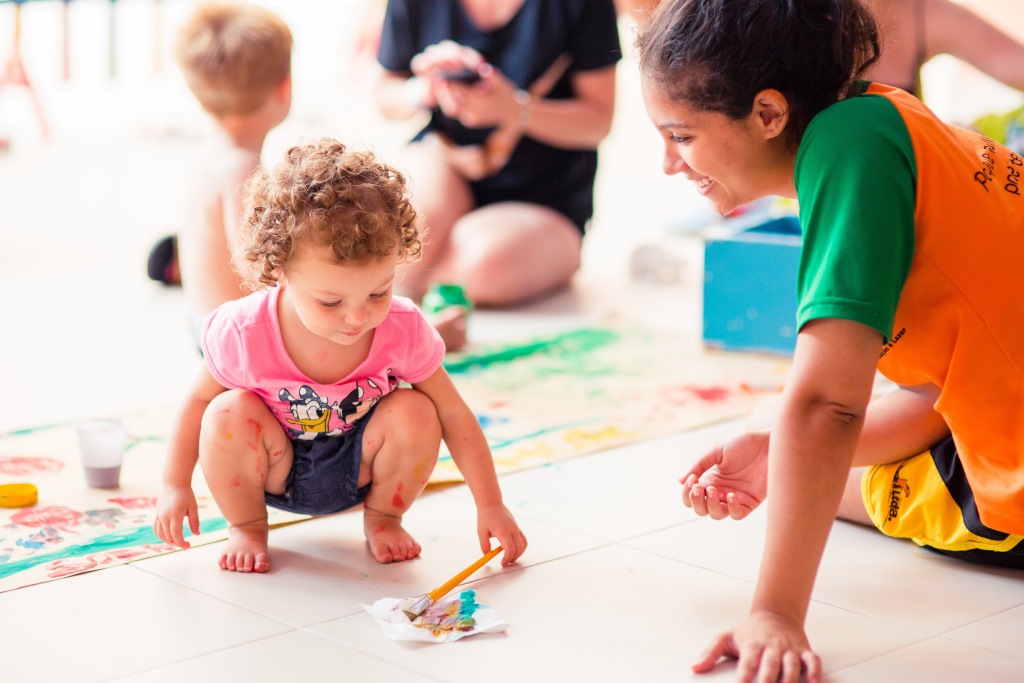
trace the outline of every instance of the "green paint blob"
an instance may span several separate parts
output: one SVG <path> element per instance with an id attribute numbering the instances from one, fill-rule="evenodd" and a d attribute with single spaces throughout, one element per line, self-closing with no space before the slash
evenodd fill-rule
<path id="1" fill-rule="evenodd" d="M 451 374 L 461 374 L 533 356 L 548 356 L 562 358 L 578 358 L 587 353 L 615 341 L 619 337 L 615 332 L 605 329 L 582 329 L 546 339 L 539 339 L 525 344 L 500 347 L 480 354 L 465 355 L 445 362 L 445 368 Z"/>

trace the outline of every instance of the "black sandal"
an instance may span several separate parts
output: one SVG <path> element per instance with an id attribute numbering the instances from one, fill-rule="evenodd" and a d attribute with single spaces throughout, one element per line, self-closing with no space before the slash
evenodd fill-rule
<path id="1" fill-rule="evenodd" d="M 172 234 L 159 240 L 151 250 L 148 259 L 147 270 L 149 279 L 168 285 L 180 285 L 180 278 L 177 257 L 177 238 Z"/>

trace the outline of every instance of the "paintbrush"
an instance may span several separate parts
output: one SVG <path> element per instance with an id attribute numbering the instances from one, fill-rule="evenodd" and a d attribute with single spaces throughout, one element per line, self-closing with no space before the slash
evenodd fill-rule
<path id="1" fill-rule="evenodd" d="M 411 620 L 415 619 L 438 600 L 444 596 L 456 586 L 496 556 L 503 548 L 499 545 L 465 569 L 437 588 L 430 592 L 407 609 L 403 610 L 404 614 Z"/>

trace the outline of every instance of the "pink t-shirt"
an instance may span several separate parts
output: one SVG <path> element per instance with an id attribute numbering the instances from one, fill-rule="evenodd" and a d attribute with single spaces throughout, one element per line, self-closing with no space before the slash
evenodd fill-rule
<path id="1" fill-rule="evenodd" d="M 269 287 L 243 298 L 223 304 L 206 318 L 201 338 L 206 364 L 215 379 L 226 387 L 251 391 L 259 396 L 293 439 L 313 439 L 320 435 L 331 436 L 348 431 L 381 398 L 397 388 L 400 381 L 415 384 L 428 378 L 441 366 L 446 348 L 437 332 L 409 299 L 394 296 L 388 316 L 375 330 L 369 355 L 351 375 L 336 384 L 320 384 L 305 376 L 294 364 L 283 344 L 277 310 L 279 287 Z"/>

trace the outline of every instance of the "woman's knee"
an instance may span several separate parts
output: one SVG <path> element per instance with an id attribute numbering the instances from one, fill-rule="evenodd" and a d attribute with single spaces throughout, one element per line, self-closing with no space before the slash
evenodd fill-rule
<path id="1" fill-rule="evenodd" d="M 526 230 L 521 235 L 502 239 L 491 239 L 486 235 L 479 235 L 477 239 L 462 239 L 462 234 L 453 243 L 450 265 L 470 299 L 482 305 L 508 305 L 545 294 L 567 284 L 580 267 L 580 240 L 538 240 Z"/>

